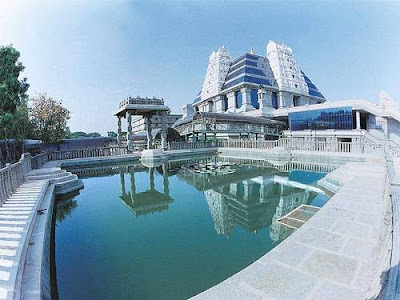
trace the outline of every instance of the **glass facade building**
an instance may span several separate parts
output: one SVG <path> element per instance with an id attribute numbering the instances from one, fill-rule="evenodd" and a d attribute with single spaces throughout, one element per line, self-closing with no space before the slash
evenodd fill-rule
<path id="1" fill-rule="evenodd" d="M 314 110 L 305 111 L 301 112 L 297 112 L 289 113 L 289 122 L 290 130 L 294 131 L 307 130 L 322 130 L 326 129 L 349 130 L 353 130 L 353 124 L 352 107 L 340 107 L 342 108 L 337 108 Z"/>

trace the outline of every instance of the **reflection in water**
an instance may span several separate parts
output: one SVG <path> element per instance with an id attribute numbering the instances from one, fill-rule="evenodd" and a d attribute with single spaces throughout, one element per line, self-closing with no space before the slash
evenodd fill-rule
<path id="1" fill-rule="evenodd" d="M 61 201 L 57 201 L 56 217 L 56 221 L 59 222 L 61 222 L 65 220 L 67 216 L 69 216 L 72 212 L 73 210 L 77 208 L 78 204 L 77 201 L 72 198 L 69 198 Z"/>
<path id="2" fill-rule="evenodd" d="M 250 264 L 275 247 L 277 243 L 290 234 L 290 228 L 278 225 L 277 219 L 302 204 L 322 205 L 327 196 L 322 196 L 313 184 L 324 174 L 309 171 L 324 172 L 325 168 L 304 164 L 277 166 L 269 162 L 258 162 L 234 159 L 236 172 L 232 174 L 201 174 L 182 169 L 181 165 L 209 162 L 231 162 L 231 159 L 213 156 L 179 161 L 169 161 L 156 168 L 146 168 L 141 165 L 114 165 L 72 170 L 81 177 L 90 177 L 84 179 L 85 189 L 70 202 L 64 202 L 57 209 L 56 254 L 58 286 L 61 299 L 186 299 L 222 281 Z"/>
<path id="3" fill-rule="evenodd" d="M 120 198 L 125 202 L 130 209 L 134 212 L 135 216 L 145 215 L 166 210 L 168 210 L 169 204 L 173 202 L 173 200 L 169 194 L 169 188 L 168 173 L 165 164 L 162 167 L 163 180 L 163 184 L 164 188 L 162 193 L 155 189 L 154 181 L 154 177 L 155 167 L 149 168 L 149 187 L 145 192 L 136 193 L 135 174 L 135 168 L 131 165 L 128 170 L 130 181 L 130 191 L 126 192 L 125 181 L 125 177 L 123 172 L 120 172 L 121 192 Z"/>
<path id="4" fill-rule="evenodd" d="M 214 227 L 217 233 L 229 237 L 237 224 L 251 232 L 256 232 L 269 226 L 272 241 L 277 242 L 282 240 L 292 233 L 292 229 L 275 222 L 281 217 L 302 204 L 310 204 L 317 195 L 323 192 L 319 189 L 310 185 L 322 177 L 324 173 L 314 173 L 334 170 L 335 166 L 298 162 L 292 162 L 282 165 L 266 161 L 210 156 L 165 162 L 159 167 L 146 168 L 142 165 L 127 166 L 123 165 L 115 165 L 72 170 L 81 177 L 101 176 L 119 173 L 120 177 L 121 191 L 120 197 L 129 208 L 137 216 L 151 214 L 155 212 L 167 211 L 173 200 L 170 196 L 169 185 L 169 176 L 177 175 L 180 179 L 188 183 L 204 193 L 214 223 Z M 231 174 L 201 174 L 182 170 L 181 166 L 193 163 L 216 163 L 225 162 L 237 164 L 237 166 L 231 166 L 238 172 Z M 147 191 L 136 193 L 135 172 L 148 172 L 149 178 Z M 156 191 L 154 183 L 154 174 L 157 170 L 163 177 L 163 191 Z M 125 173 L 129 174 L 130 185 L 128 189 L 125 180 Z M 329 198 L 325 194 L 323 203 Z"/>
<path id="5" fill-rule="evenodd" d="M 302 204 L 308 204 L 322 191 L 315 187 L 299 183 L 295 181 L 289 180 L 290 174 L 283 175 L 278 170 L 252 166 L 244 166 L 240 167 L 236 167 L 237 171 L 235 174 L 213 176 L 189 172 L 181 173 L 177 176 L 188 182 L 201 189 L 206 188 L 204 192 L 209 209 L 215 224 L 215 229 L 218 234 L 222 234 L 229 237 L 237 224 L 251 232 L 256 232 L 270 226 L 270 236 L 273 241 L 277 242 L 287 237 L 293 230 L 276 222 L 280 217 L 288 213 Z M 322 175 L 314 177 L 314 181 L 322 177 Z"/>

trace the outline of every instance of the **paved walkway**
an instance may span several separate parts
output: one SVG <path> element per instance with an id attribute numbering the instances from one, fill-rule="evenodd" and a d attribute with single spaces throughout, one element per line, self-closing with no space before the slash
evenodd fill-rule
<path id="1" fill-rule="evenodd" d="M 36 215 L 36 209 L 46 190 L 48 185 L 48 180 L 40 180 L 42 181 L 27 182 L 21 185 L 16 192 L 12 194 L 0 208 L 0 299 L 14 299 L 14 294 L 15 286 L 20 284 L 25 257 L 28 243 L 26 239 L 30 236 Z"/>

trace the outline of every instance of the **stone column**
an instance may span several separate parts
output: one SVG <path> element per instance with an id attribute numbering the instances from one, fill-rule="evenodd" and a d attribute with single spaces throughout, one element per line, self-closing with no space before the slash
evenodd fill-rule
<path id="1" fill-rule="evenodd" d="M 246 112 L 254 109 L 254 108 L 251 103 L 251 89 L 246 87 L 241 89 L 242 97 L 242 106 L 240 107 L 240 111 Z"/>
<path id="2" fill-rule="evenodd" d="M 161 148 L 162 150 L 166 150 L 167 148 L 167 133 L 166 122 L 165 117 L 166 119 L 165 113 L 162 113 L 161 116 Z"/>
<path id="3" fill-rule="evenodd" d="M 136 194 L 135 176 L 134 168 L 133 166 L 129 168 L 130 177 L 131 189 L 131 198 L 133 198 Z"/>
<path id="4" fill-rule="evenodd" d="M 243 194 L 243 198 L 244 200 L 248 200 L 250 197 L 250 193 L 249 184 L 248 180 L 244 180 L 243 183 L 244 190 Z"/>
<path id="5" fill-rule="evenodd" d="M 153 139 L 152 134 L 151 119 L 151 115 L 146 115 L 145 118 L 146 123 L 147 139 L 147 148 L 149 149 L 153 149 Z"/>
<path id="6" fill-rule="evenodd" d="M 360 111 L 356 111 L 356 129 L 359 130 L 361 129 L 360 115 Z"/>
<path id="7" fill-rule="evenodd" d="M 219 113 L 223 113 L 224 111 L 224 96 L 222 95 L 220 95 L 215 97 L 214 106 L 214 110 L 213 112 Z"/>
<path id="8" fill-rule="evenodd" d="M 236 111 L 235 94 L 234 92 L 231 92 L 227 94 L 228 102 L 228 110 L 226 111 L 230 112 L 234 112 Z"/>
<path id="9" fill-rule="evenodd" d="M 150 189 L 152 192 L 155 188 L 154 179 L 154 167 L 150 167 L 152 168 L 149 168 L 149 177 L 150 185 Z"/>
<path id="10" fill-rule="evenodd" d="M 125 196 L 126 195 L 125 182 L 124 173 L 122 172 L 120 172 L 120 176 L 121 190 L 122 196 Z"/>
<path id="11" fill-rule="evenodd" d="M 257 93 L 258 95 L 258 99 L 259 107 L 260 111 L 264 111 L 265 110 L 265 106 L 266 94 L 264 89 L 260 88 Z"/>
<path id="12" fill-rule="evenodd" d="M 132 119 L 131 112 L 127 112 L 127 130 L 128 128 L 127 138 L 128 140 L 127 139 L 128 150 L 132 150 Z"/>
<path id="13" fill-rule="evenodd" d="M 169 185 L 168 172 L 167 167 L 165 162 L 162 166 L 163 176 L 164 193 L 165 196 L 169 196 Z"/>
<path id="14" fill-rule="evenodd" d="M 117 116 L 118 118 L 118 125 L 117 138 L 118 146 L 121 146 L 122 138 L 121 120 L 121 116 Z"/>

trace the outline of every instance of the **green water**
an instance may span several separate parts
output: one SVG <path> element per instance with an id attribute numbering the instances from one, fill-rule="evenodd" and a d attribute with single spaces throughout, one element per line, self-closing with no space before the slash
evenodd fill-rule
<path id="1" fill-rule="evenodd" d="M 237 173 L 217 176 L 178 171 L 180 162 L 149 169 L 140 165 L 106 167 L 91 169 L 73 170 L 83 178 L 85 189 L 71 199 L 59 201 L 57 209 L 56 236 L 56 271 L 60 299 L 186 299 L 222 281 L 250 264 L 269 251 L 292 232 L 274 221 L 302 203 L 322 206 L 329 198 L 324 194 L 293 186 L 296 182 L 312 185 L 325 174 L 300 171 L 284 173 L 272 168 L 250 165 L 233 167 Z"/>

